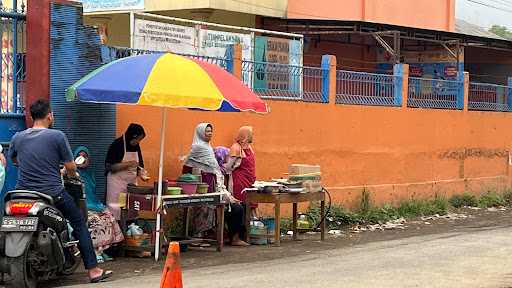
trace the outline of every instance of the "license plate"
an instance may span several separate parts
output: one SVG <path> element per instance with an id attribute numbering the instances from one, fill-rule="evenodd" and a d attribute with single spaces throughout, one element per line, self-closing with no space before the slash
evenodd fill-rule
<path id="1" fill-rule="evenodd" d="M 37 230 L 38 218 L 36 217 L 3 217 L 2 224 L 1 228 L 0 226 L 0 231 L 5 232 L 18 232 L 31 231 L 35 231 Z"/>

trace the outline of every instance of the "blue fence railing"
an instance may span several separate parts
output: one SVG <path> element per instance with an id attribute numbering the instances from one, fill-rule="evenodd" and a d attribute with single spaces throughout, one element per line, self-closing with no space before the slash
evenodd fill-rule
<path id="1" fill-rule="evenodd" d="M 336 104 L 362 105 L 383 106 L 396 106 L 400 104 L 396 100 L 395 93 L 395 81 L 399 76 L 361 72 L 338 70 L 336 73 Z"/>
<path id="2" fill-rule="evenodd" d="M 510 111 L 512 107 L 509 98 L 512 93 L 512 88 L 507 86 L 483 83 L 475 83 L 471 82 L 469 87 L 468 104 L 468 108 L 471 110 L 494 111 Z"/>
<path id="3" fill-rule="evenodd" d="M 459 81 L 455 81 L 434 79 L 409 77 L 408 94 L 408 107 L 419 108 L 450 109 L 463 109 L 463 82 Z"/>
<path id="4" fill-rule="evenodd" d="M 328 101 L 328 96 L 324 86 L 324 80 L 327 75 L 327 70 L 319 67 L 298 66 L 275 63 L 248 61 L 244 60 L 242 63 L 242 81 L 263 99 L 314 102 L 324 103 Z"/>
<path id="5" fill-rule="evenodd" d="M 104 63 L 108 63 L 115 60 L 132 56 L 150 54 L 161 53 L 165 53 L 161 51 L 148 50 L 129 48 L 122 47 L 102 46 L 102 58 Z M 174 53 L 176 54 L 194 59 L 202 60 L 203 61 L 220 66 L 224 69 L 228 69 L 229 64 L 232 60 L 225 58 L 215 57 L 186 54 Z"/>
<path id="6" fill-rule="evenodd" d="M 20 51 L 25 45 L 25 36 L 26 22 L 23 20 L 16 20 L 17 37 L 13 37 L 14 19 L 2 16 L 0 19 L 0 34 L 3 45 L 1 54 L 0 69 L 0 114 L 24 114 L 24 104 L 26 68 L 26 54 Z M 19 47 L 14 54 L 14 46 Z M 18 15 L 23 15 L 18 13 L 12 13 Z"/>
<path id="7" fill-rule="evenodd" d="M 241 60 L 242 81 L 263 99 L 325 103 L 329 103 L 329 70 L 328 66 L 314 67 Z M 339 70 L 337 70 L 335 88 L 336 104 L 382 106 L 396 107 L 402 105 L 401 91 L 403 83 L 401 75 L 395 75 Z M 464 109 L 464 85 L 462 81 L 409 77 L 407 90 L 408 96 L 407 106 L 414 108 L 449 109 Z M 470 110 L 495 111 L 512 111 L 512 87 L 482 83 L 470 83 L 468 106 Z M 163 52 L 128 48 L 103 46 L 102 51 L 102 58 L 104 63 L 130 56 Z M 180 55 L 212 63 L 232 72 L 234 59 L 206 56 L 179 54 Z M 24 69 L 20 69 L 19 79 L 24 79 Z M 19 60 L 19 66 L 24 68 L 24 60 Z"/>

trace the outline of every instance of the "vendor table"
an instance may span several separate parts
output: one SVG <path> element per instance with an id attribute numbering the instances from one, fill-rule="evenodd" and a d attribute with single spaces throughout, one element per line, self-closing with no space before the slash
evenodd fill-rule
<path id="1" fill-rule="evenodd" d="M 280 246 L 280 223 L 281 217 L 280 212 L 281 204 L 292 203 L 293 207 L 293 220 L 292 224 L 293 240 L 297 240 L 298 231 L 297 224 L 298 203 L 302 202 L 319 201 L 321 202 L 321 215 L 325 215 L 325 192 L 322 191 L 318 192 L 296 193 L 285 193 L 281 192 L 277 193 L 264 193 L 248 190 L 246 190 L 246 201 L 245 205 L 246 213 L 246 227 L 250 227 L 250 204 L 267 203 L 274 204 L 275 216 L 275 231 L 273 235 L 275 239 L 274 245 Z M 320 225 L 321 233 L 321 240 L 325 240 L 325 218 Z M 247 232 L 246 240 L 249 241 L 250 236 Z"/>
<path id="2" fill-rule="evenodd" d="M 177 242 L 185 244 L 197 243 L 198 242 L 209 242 L 217 244 L 217 251 L 221 252 L 223 247 L 224 217 L 224 210 L 226 203 L 222 201 L 222 193 L 210 193 L 206 194 L 180 195 L 162 196 L 162 209 L 182 208 L 185 209 L 185 232 L 184 239 Z M 202 206 L 214 206 L 216 210 L 217 229 L 216 238 L 215 240 L 209 239 L 194 238 L 188 237 L 188 209 L 194 207 L 200 207 Z"/>

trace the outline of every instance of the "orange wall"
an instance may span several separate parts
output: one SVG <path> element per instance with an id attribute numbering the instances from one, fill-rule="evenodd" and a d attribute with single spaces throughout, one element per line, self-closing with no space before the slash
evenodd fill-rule
<path id="1" fill-rule="evenodd" d="M 488 189 L 501 190 L 509 186 L 508 150 L 512 143 L 512 134 L 508 131 L 512 124 L 512 115 L 508 113 L 471 112 L 440 110 L 391 108 L 326 104 L 314 104 L 270 101 L 271 113 L 265 116 L 241 113 L 198 112 L 185 110 L 170 110 L 165 150 L 165 176 L 174 179 L 181 168 L 180 157 L 186 155 L 190 146 L 195 125 L 203 120 L 214 124 L 214 145 L 230 145 L 233 137 L 239 126 L 254 125 L 258 178 L 263 180 L 283 176 L 290 163 L 321 164 L 323 173 L 324 185 L 330 189 L 336 202 L 352 207 L 356 205 L 363 187 L 368 187 L 377 203 L 389 202 L 394 203 L 412 197 L 432 197 L 435 193 L 449 195 L 467 190 L 478 192 Z M 130 122 L 138 122 L 145 126 L 148 136 L 142 145 L 146 165 L 152 175 L 157 176 L 161 113 L 159 108 L 124 106 L 118 106 L 118 129 L 120 134 Z"/>
<path id="2" fill-rule="evenodd" d="M 373 22 L 387 24 L 429 29 L 449 31 L 454 31 L 455 4 L 455 0 L 345 0 L 320 0 L 316 1 L 306 0 L 288 0 L 288 18 L 349 20 Z"/>

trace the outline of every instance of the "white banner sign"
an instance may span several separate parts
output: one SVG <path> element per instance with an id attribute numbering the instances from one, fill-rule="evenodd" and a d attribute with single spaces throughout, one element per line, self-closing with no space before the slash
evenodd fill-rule
<path id="1" fill-rule="evenodd" d="M 208 30 L 200 30 L 199 37 L 200 44 L 199 55 L 220 58 L 225 58 L 227 49 L 232 44 L 240 43 L 242 47 L 242 60 L 252 61 L 253 57 L 252 49 L 253 45 L 253 40 L 252 35 L 248 34 Z M 246 85 L 251 86 L 252 80 L 252 74 L 248 71 L 242 71 L 242 80 Z"/>
<path id="2" fill-rule="evenodd" d="M 121 10 L 142 10 L 145 8 L 144 4 L 144 0 L 80 0 L 83 5 L 83 11 L 87 13 L 88 12 L 106 11 Z"/>
<path id="3" fill-rule="evenodd" d="M 197 55 L 197 48 L 198 50 L 196 31 L 194 27 L 183 26 L 166 23 L 137 19 L 135 20 L 134 43 L 134 47 L 132 48 L 156 51 L 165 51 L 183 54 Z"/>
<path id="4" fill-rule="evenodd" d="M 250 34 L 243 34 L 230 32 L 207 30 L 200 30 L 199 37 L 200 42 L 200 46 L 199 55 L 206 56 L 224 58 L 226 53 L 227 47 L 231 44 L 240 43 L 242 47 L 242 59 L 252 61 L 252 38 Z"/>

